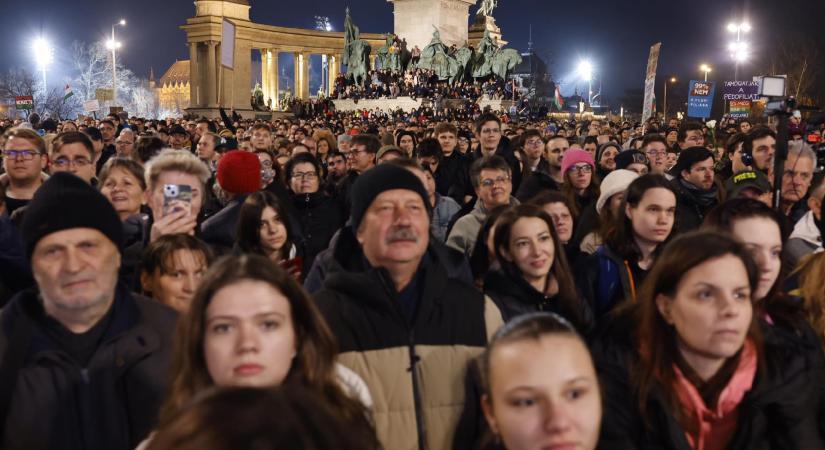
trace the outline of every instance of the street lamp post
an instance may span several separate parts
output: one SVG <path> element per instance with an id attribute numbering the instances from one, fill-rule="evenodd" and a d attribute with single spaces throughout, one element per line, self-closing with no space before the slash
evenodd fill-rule
<path id="1" fill-rule="evenodd" d="M 742 35 L 751 31 L 751 27 L 749 23 L 745 22 L 739 23 L 728 23 L 727 30 L 731 33 L 736 33 L 736 40 L 729 45 L 729 50 L 734 61 L 735 68 L 734 81 L 738 81 L 738 76 L 739 64 L 747 59 L 749 51 L 749 44 L 742 40 Z"/>
<path id="2" fill-rule="evenodd" d="M 107 43 L 107 48 L 112 51 L 112 74 L 113 78 L 112 93 L 112 105 L 117 105 L 117 90 L 116 59 L 116 50 L 121 47 L 121 43 L 116 40 L 115 35 L 115 26 L 125 26 L 126 22 L 124 18 L 111 26 L 111 39 Z"/>
<path id="3" fill-rule="evenodd" d="M 704 81 L 707 82 L 708 80 L 708 73 L 712 71 L 712 69 L 709 65 L 705 64 L 700 65 L 700 69 L 703 73 L 704 71 Z"/>
<path id="4" fill-rule="evenodd" d="M 663 106 L 663 111 L 664 119 L 667 120 L 667 100 L 668 82 L 671 83 L 676 83 L 677 79 L 675 77 L 671 77 L 670 79 L 665 81 L 664 91 Z"/>
<path id="5" fill-rule="evenodd" d="M 578 71 L 582 78 L 588 82 L 588 108 L 592 102 L 592 87 L 593 71 L 593 67 L 590 62 L 585 60 L 580 62 L 578 69 Z"/>

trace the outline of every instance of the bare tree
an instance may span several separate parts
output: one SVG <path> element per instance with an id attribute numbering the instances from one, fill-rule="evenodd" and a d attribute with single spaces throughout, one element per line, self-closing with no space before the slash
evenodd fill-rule
<path id="1" fill-rule="evenodd" d="M 95 99 L 95 93 L 96 89 L 103 87 L 108 83 L 111 88 L 111 70 L 107 57 L 108 53 L 103 44 L 99 42 L 97 43 L 87 44 L 77 41 L 73 41 L 71 49 L 71 57 L 72 67 L 76 73 L 76 77 L 73 81 L 73 88 L 76 94 L 82 101 L 86 101 Z"/>
<path id="2" fill-rule="evenodd" d="M 768 54 L 766 67 L 763 68 L 763 73 L 770 75 L 787 75 L 787 95 L 795 96 L 801 103 L 812 104 L 825 97 L 825 88 L 822 84 L 821 77 L 824 73 L 822 61 L 822 54 L 817 44 L 811 38 L 798 35 L 785 35 L 780 41 L 776 42 Z"/>
<path id="3" fill-rule="evenodd" d="M 38 83 L 32 73 L 24 69 L 11 69 L 4 74 L 0 75 L 0 97 L 11 98 L 19 96 L 34 96 L 37 89 Z"/>
<path id="4" fill-rule="evenodd" d="M 72 82 L 75 93 L 82 102 L 95 99 L 97 89 L 111 89 L 113 80 L 112 73 L 111 54 L 105 47 L 103 42 L 86 43 L 75 41 L 72 45 L 72 65 L 77 75 Z M 134 96 L 142 84 L 135 76 L 132 71 L 118 63 L 117 68 L 117 100 L 118 106 L 123 106 L 126 111 L 146 110 L 146 93 L 142 91 L 138 94 L 138 100 L 139 106 L 135 104 Z M 101 106 L 115 106 L 113 102 L 101 102 Z"/>

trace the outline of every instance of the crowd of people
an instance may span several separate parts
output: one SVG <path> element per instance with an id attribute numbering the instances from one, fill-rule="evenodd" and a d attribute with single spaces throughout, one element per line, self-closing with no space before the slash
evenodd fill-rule
<path id="1" fill-rule="evenodd" d="M 336 78 L 333 92 L 330 98 L 341 99 L 368 99 L 410 97 L 414 99 L 421 98 L 431 99 L 437 101 L 444 99 L 460 99 L 474 102 L 483 97 L 493 100 L 516 100 L 520 98 L 517 90 L 514 95 L 512 87 L 502 79 L 493 77 L 483 82 L 464 81 L 451 84 L 446 81 L 440 81 L 434 71 L 416 68 L 405 72 L 396 72 L 389 70 L 376 69 L 368 71 L 368 79 L 362 86 L 355 83 L 353 79 L 342 74 Z"/>
<path id="2" fill-rule="evenodd" d="M 222 113 L 220 118 L 150 120 L 113 114 L 100 120 L 0 120 L 3 172 L 0 178 L 0 444 L 3 449 L 222 449 L 251 448 L 350 449 L 825 449 L 825 302 L 822 204 L 825 192 L 816 152 L 805 142 L 823 133 L 794 116 L 784 173 L 773 173 L 778 139 L 772 124 L 729 119 L 706 123 L 672 118 L 614 122 L 605 119 L 509 121 L 504 113 L 473 111 L 449 119 L 435 114 L 342 113 L 314 107 L 301 118 L 252 120 Z"/>

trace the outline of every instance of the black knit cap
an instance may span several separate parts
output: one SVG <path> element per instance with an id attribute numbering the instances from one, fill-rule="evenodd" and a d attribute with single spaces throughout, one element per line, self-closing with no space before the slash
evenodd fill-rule
<path id="1" fill-rule="evenodd" d="M 37 242 L 49 234 L 73 228 L 90 228 L 98 230 L 113 242 L 121 250 L 123 242 L 123 226 L 113 206 L 103 195 L 77 176 L 66 172 L 59 172 L 50 177 L 37 191 L 26 209 L 22 224 L 22 234 L 27 253 L 30 259 Z"/>
<path id="2" fill-rule="evenodd" d="M 669 174 L 677 178 L 681 178 L 681 172 L 684 170 L 690 171 L 690 168 L 696 163 L 707 160 L 709 158 L 713 158 L 713 154 L 709 150 L 704 147 L 700 147 L 691 147 L 681 151 L 678 156 L 677 162 L 671 169 Z"/>
<path id="3" fill-rule="evenodd" d="M 366 171 L 358 177 L 353 185 L 351 193 L 351 218 L 353 230 L 357 230 L 364 215 L 375 198 L 383 192 L 395 189 L 404 189 L 412 191 L 420 195 L 429 213 L 431 209 L 428 198 L 428 194 L 421 180 L 408 170 L 398 166 L 387 164 L 382 164 Z"/>

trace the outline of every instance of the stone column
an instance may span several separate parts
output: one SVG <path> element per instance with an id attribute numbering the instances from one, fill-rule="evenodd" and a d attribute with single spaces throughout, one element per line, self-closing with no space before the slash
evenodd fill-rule
<path id="1" fill-rule="evenodd" d="M 310 97 L 309 88 L 309 54 L 304 52 L 294 52 L 295 62 L 295 97 L 301 99 L 307 99 Z"/>
<path id="2" fill-rule="evenodd" d="M 266 101 L 268 96 L 268 89 L 269 85 L 268 74 L 269 76 L 268 67 L 268 49 L 259 49 L 261 60 L 261 86 L 263 91 L 264 97 L 264 101 Z"/>
<path id="3" fill-rule="evenodd" d="M 263 88 L 265 101 L 272 99 L 272 107 L 277 110 L 278 105 L 279 79 L 278 72 L 279 74 L 278 49 L 267 49 L 262 51 L 265 55 L 265 59 L 262 55 L 262 60 L 263 64 L 262 69 L 264 84 Z"/>
<path id="4" fill-rule="evenodd" d="M 200 95 L 201 83 L 200 76 L 201 78 L 200 62 L 198 59 L 198 43 L 194 42 L 189 44 L 190 48 L 190 94 L 189 92 L 190 100 L 190 107 L 201 107 Z"/>
<path id="5" fill-rule="evenodd" d="M 336 54 L 327 55 L 328 67 L 328 83 L 329 89 L 328 96 L 331 96 L 335 89 L 335 81 L 339 71 L 339 58 Z"/>
<path id="6" fill-rule="evenodd" d="M 216 77 L 217 73 L 216 60 L 216 51 L 217 41 L 207 41 L 207 68 L 205 92 L 205 100 L 206 106 L 212 108 L 217 107 L 217 100 L 216 96 L 217 92 L 217 86 Z"/>

